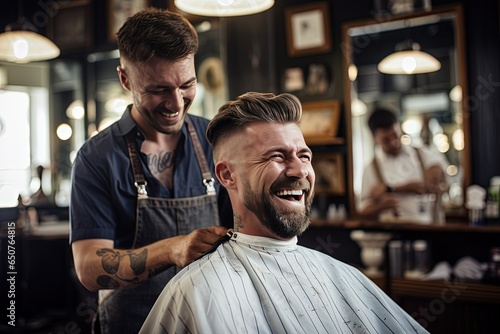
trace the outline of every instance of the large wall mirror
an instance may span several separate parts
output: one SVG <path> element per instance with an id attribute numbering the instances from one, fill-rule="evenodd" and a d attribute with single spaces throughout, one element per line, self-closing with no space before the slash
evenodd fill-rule
<path id="1" fill-rule="evenodd" d="M 449 192 L 445 196 L 444 203 L 448 215 L 463 215 L 464 189 L 470 184 L 469 131 L 466 97 L 467 85 L 464 38 L 463 11 L 461 6 L 448 6 L 430 11 L 394 16 L 387 15 L 364 21 L 351 22 L 343 25 L 343 41 L 345 96 L 348 154 L 348 172 L 351 215 L 355 217 L 360 193 L 363 170 L 372 161 L 374 154 L 374 143 L 367 125 L 367 120 L 372 110 L 378 107 L 386 107 L 396 112 L 403 131 L 402 143 L 415 146 L 428 145 L 444 154 L 450 166 L 446 172 L 451 184 Z M 440 62 L 440 69 L 429 73 L 407 74 L 387 74 L 380 71 L 378 65 L 385 57 L 405 45 L 410 41 L 419 44 L 421 50 L 435 57 Z"/>

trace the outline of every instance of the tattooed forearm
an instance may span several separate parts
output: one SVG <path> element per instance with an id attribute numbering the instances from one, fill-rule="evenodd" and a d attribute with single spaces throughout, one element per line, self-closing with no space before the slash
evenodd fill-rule
<path id="1" fill-rule="evenodd" d="M 148 165 L 150 169 L 153 173 L 160 173 L 169 168 L 172 168 L 173 164 L 173 153 L 171 152 L 161 152 L 158 154 L 149 154 L 147 157 Z"/>
<path id="2" fill-rule="evenodd" d="M 243 223 L 242 218 L 237 212 L 233 211 L 233 217 L 234 227 L 234 231 L 239 231 L 240 228 L 244 228 L 244 224 Z"/>
<path id="3" fill-rule="evenodd" d="M 151 278 L 164 271 L 173 266 L 169 264 L 163 264 L 158 267 L 154 269 L 150 269 L 148 273 L 148 278 Z"/>
<path id="4" fill-rule="evenodd" d="M 97 278 L 97 283 L 104 288 L 116 288 L 120 285 L 119 281 L 130 283 L 137 283 L 141 280 L 139 276 L 145 272 L 148 252 L 148 248 L 144 248 L 141 252 L 127 251 L 120 251 L 107 248 L 97 249 L 96 255 L 102 257 L 101 262 L 103 270 L 110 275 L 102 275 Z M 123 267 L 127 265 L 127 261 L 129 267 L 132 271 L 133 274 L 124 276 L 123 271 L 124 271 Z M 122 265 L 121 274 L 117 273 Z"/>

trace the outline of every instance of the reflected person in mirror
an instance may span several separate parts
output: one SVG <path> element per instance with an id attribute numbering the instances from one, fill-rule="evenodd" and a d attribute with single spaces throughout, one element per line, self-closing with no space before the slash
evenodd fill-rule
<path id="1" fill-rule="evenodd" d="M 373 161 L 365 167 L 363 177 L 360 204 L 358 210 L 363 217 L 375 217 L 382 221 L 404 221 L 428 224 L 434 221 L 444 219 L 444 213 L 440 204 L 441 195 L 448 189 L 448 185 L 445 174 L 448 163 L 445 157 L 440 153 L 425 146 L 415 147 L 401 144 L 401 130 L 394 112 L 387 109 L 380 108 L 373 111 L 368 120 L 368 126 L 372 134 L 376 147 Z"/>
<path id="2" fill-rule="evenodd" d="M 228 241 L 218 246 L 213 253 L 208 254 L 186 267 L 169 282 L 152 309 L 140 332 L 145 334 L 160 333 L 365 333 L 427 333 L 424 329 L 360 271 L 323 253 L 297 245 L 298 237 L 309 227 L 314 188 L 315 175 L 312 165 L 312 152 L 306 144 L 298 124 L 302 114 L 300 101 L 291 94 L 247 93 L 222 106 L 208 126 L 207 137 L 213 146 L 217 178 L 228 191 L 233 208 L 234 230 L 229 233 Z"/>
<path id="3" fill-rule="evenodd" d="M 197 77 L 195 71 L 194 58 L 198 48 L 198 36 L 192 25 L 180 15 L 159 9 L 149 9 L 140 12 L 127 19 L 116 35 L 120 54 L 120 65 L 116 68 L 121 86 L 131 94 L 134 103 L 127 107 L 121 119 L 87 141 L 79 151 L 73 166 L 70 213 L 71 227 L 70 237 L 76 272 L 81 283 L 90 291 L 99 291 L 99 304 L 96 331 L 121 334 L 138 332 L 148 313 L 164 286 L 179 270 L 210 249 L 219 238 L 227 233 L 223 219 L 233 223 L 228 193 L 215 178 L 212 149 L 205 136 L 208 120 L 187 113 L 195 97 Z"/>

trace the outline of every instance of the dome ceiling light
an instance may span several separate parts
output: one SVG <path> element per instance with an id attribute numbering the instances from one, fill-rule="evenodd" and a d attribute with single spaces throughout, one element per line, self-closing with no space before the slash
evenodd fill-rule
<path id="1" fill-rule="evenodd" d="M 19 1 L 19 17 L 18 21 L 10 24 L 5 27 L 5 32 L 0 33 L 0 60 L 5 61 L 19 63 L 27 63 L 33 61 L 39 61 L 53 59 L 60 55 L 60 49 L 49 39 L 37 33 L 35 28 L 28 20 L 23 17 L 22 1 Z"/>
<path id="2" fill-rule="evenodd" d="M 274 5 L 274 0 L 175 0 L 174 2 L 176 7 L 185 12 L 191 14 L 203 16 L 212 16 L 221 17 L 240 16 L 254 14 L 265 11 Z"/>
<path id="3" fill-rule="evenodd" d="M 428 73 L 438 71 L 441 67 L 441 63 L 436 58 L 429 54 L 420 50 L 420 45 L 408 39 L 396 45 L 396 51 L 386 57 L 378 64 L 377 69 L 381 72 L 387 74 L 413 74 Z"/>

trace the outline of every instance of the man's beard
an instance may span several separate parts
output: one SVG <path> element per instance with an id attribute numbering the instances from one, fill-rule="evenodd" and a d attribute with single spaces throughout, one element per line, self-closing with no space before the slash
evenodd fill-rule
<path id="1" fill-rule="evenodd" d="M 310 223 L 311 213 L 311 208 L 312 196 L 305 198 L 305 209 L 300 211 L 296 209 L 292 210 L 286 209 L 278 210 L 276 206 L 272 203 L 271 198 L 272 194 L 263 191 L 260 200 L 255 192 L 253 192 L 247 180 L 245 180 L 245 186 L 244 203 L 247 208 L 254 213 L 263 225 L 273 233 L 284 239 L 288 239 L 300 235 L 306 230 Z M 283 187 L 284 188 L 294 188 L 293 186 Z"/>

